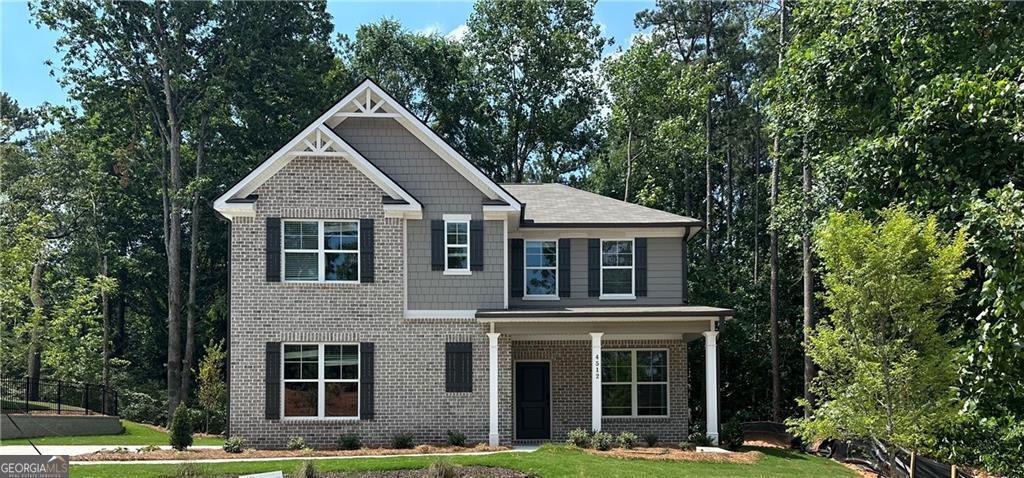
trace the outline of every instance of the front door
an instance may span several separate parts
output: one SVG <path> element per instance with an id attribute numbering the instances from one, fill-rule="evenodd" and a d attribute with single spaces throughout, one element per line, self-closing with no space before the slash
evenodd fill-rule
<path id="1" fill-rule="evenodd" d="M 516 389 L 515 393 L 516 403 L 516 439 L 550 439 L 550 389 L 549 372 L 550 364 L 546 362 L 517 362 L 515 367 L 516 373 Z"/>

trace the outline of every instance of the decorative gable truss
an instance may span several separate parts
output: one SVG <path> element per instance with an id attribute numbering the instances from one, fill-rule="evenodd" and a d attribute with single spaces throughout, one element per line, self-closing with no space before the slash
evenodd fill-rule
<path id="1" fill-rule="evenodd" d="M 313 122 L 243 179 L 215 201 L 214 208 L 228 219 L 235 217 L 251 217 L 255 215 L 255 200 L 249 196 L 261 185 L 295 157 L 341 158 L 347 160 L 380 187 L 391 199 L 385 198 L 384 207 L 387 216 L 422 219 L 422 205 L 333 131 L 341 122 L 351 117 L 389 118 L 398 122 L 481 191 L 491 201 L 484 205 L 485 218 L 498 219 L 521 213 L 522 204 L 459 154 L 403 106 L 372 81 L 367 79 Z"/>

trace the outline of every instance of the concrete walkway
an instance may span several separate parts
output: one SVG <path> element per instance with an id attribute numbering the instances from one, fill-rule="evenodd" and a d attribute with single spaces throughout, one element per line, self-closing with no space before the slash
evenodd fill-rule
<path id="1" fill-rule="evenodd" d="M 300 460 L 325 460 L 342 459 L 416 457 L 445 456 L 486 455 L 519 452 L 532 452 L 537 450 L 540 446 L 517 446 L 508 450 L 481 452 L 465 452 L 421 454 L 336 456 L 282 457 L 239 458 L 195 460 L 138 460 L 116 461 L 72 461 L 71 465 L 89 465 L 112 464 L 124 465 L 135 464 L 179 464 L 187 462 L 200 463 L 258 462 L 265 461 Z M 117 445 L 98 446 L 88 445 L 54 445 L 50 446 L 38 446 L 40 453 L 46 455 L 67 455 L 71 456 L 96 452 L 102 449 L 115 449 Z M 0 455 L 36 455 L 35 450 L 30 446 L 22 446 L 0 446 Z M 218 449 L 218 446 L 195 446 L 190 449 Z M 144 446 L 121 446 L 134 451 Z M 170 446 L 162 446 L 161 449 L 170 449 Z"/>

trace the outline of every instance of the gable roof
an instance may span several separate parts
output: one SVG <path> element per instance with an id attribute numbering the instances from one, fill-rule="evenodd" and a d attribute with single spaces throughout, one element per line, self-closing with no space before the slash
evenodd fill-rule
<path id="1" fill-rule="evenodd" d="M 504 184 L 503 186 L 525 205 L 523 216 L 520 227 L 570 228 L 577 227 L 684 227 L 698 230 L 704 226 L 703 221 L 615 199 L 555 183 L 543 184 Z"/>
<path id="2" fill-rule="evenodd" d="M 248 196 L 296 156 L 337 157 L 346 159 L 372 180 L 394 200 L 384 205 L 386 211 L 409 213 L 414 217 L 422 214 L 422 205 L 410 194 L 335 133 L 331 128 L 349 117 L 376 117 L 391 118 L 397 121 L 482 192 L 490 199 L 506 201 L 505 211 L 514 212 L 521 210 L 521 204 L 511 195 L 450 146 L 425 124 L 370 79 L 366 79 L 284 145 L 214 202 L 214 208 L 226 217 L 254 215 L 255 203 L 236 201 Z"/>

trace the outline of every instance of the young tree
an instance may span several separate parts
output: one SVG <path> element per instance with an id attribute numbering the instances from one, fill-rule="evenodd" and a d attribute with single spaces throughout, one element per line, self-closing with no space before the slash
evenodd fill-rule
<path id="1" fill-rule="evenodd" d="M 226 386 L 223 374 L 224 364 L 227 357 L 223 341 L 211 342 L 206 346 L 206 353 L 199 366 L 199 386 L 198 397 L 199 405 L 203 408 L 205 416 L 205 432 L 210 433 L 209 425 L 211 412 L 218 412 L 224 409 Z"/>
<path id="2" fill-rule="evenodd" d="M 817 326 L 810 338 L 808 353 L 821 370 L 811 389 L 820 400 L 812 405 L 811 417 L 788 421 L 794 431 L 807 440 L 867 438 L 887 457 L 891 466 L 898 445 L 918 451 L 933 439 L 937 427 L 955 417 L 958 407 L 953 386 L 956 379 L 955 352 L 939 330 L 939 320 L 951 304 L 969 271 L 964 268 L 966 240 L 962 230 L 951 238 L 938 231 L 936 217 L 920 218 L 900 206 L 880 212 L 881 221 L 873 224 L 859 212 L 833 213 L 816 233 L 816 242 L 823 266 L 824 302 L 831 312 L 828 323 Z"/>

